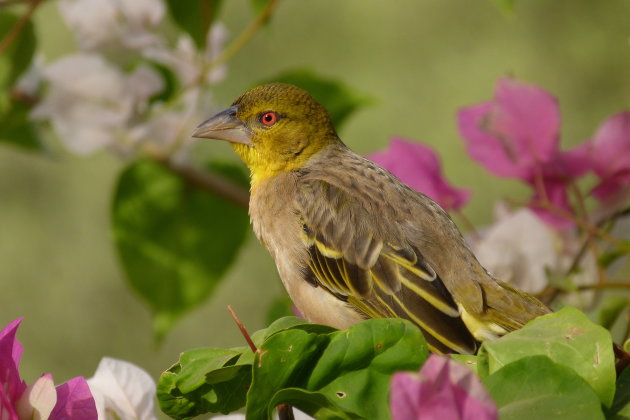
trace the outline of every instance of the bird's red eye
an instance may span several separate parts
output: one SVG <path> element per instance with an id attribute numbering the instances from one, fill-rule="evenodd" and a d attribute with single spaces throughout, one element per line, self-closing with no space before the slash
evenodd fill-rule
<path id="1" fill-rule="evenodd" d="M 274 111 L 269 111 L 261 115 L 260 120 L 263 124 L 267 126 L 271 126 L 276 123 L 277 119 L 277 115 Z"/>

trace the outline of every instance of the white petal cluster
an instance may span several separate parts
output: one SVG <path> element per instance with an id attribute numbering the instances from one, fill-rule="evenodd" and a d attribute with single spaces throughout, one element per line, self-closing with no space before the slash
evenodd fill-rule
<path id="1" fill-rule="evenodd" d="M 130 74 L 125 74 L 118 68 L 109 63 L 100 55 L 92 53 L 79 53 L 63 57 L 45 68 L 43 72 L 43 78 L 49 85 L 47 93 L 33 111 L 32 117 L 49 120 L 60 139 L 75 154 L 89 154 L 115 142 L 135 114 L 146 109 L 150 97 L 163 89 L 162 80 L 154 70 L 143 65 Z"/>
<path id="2" fill-rule="evenodd" d="M 184 86 L 188 86 L 203 81 L 207 83 L 212 84 L 222 81 L 226 73 L 226 66 L 222 65 L 211 68 L 207 68 L 206 63 L 211 62 L 218 57 L 221 52 L 227 36 L 227 31 L 224 25 L 220 23 L 215 23 L 208 33 L 205 51 L 201 53 L 197 52 L 193 41 L 188 35 L 181 35 L 174 49 L 169 49 L 162 45 L 157 45 L 144 51 L 146 57 L 150 58 L 173 69 Z"/>
<path id="3" fill-rule="evenodd" d="M 60 0 L 59 7 L 61 14 L 66 23 L 74 32 L 81 49 L 92 50 L 110 47 L 123 47 L 133 49 L 143 48 L 161 41 L 151 30 L 159 24 L 164 16 L 165 10 L 163 2 L 159 0 Z"/>
<path id="4" fill-rule="evenodd" d="M 543 290 L 548 284 L 547 271 L 557 265 L 559 257 L 557 242 L 552 231 L 530 210 L 523 208 L 513 213 L 501 216 L 497 223 L 486 230 L 483 234 L 482 240 L 476 245 L 476 254 L 482 265 L 498 278 L 515 286 L 528 293 L 537 293 Z"/>
<path id="5" fill-rule="evenodd" d="M 593 283 L 597 279 L 596 268 L 596 261 L 590 253 L 585 254 L 580 260 L 579 268 L 573 273 L 567 275 L 582 242 L 573 231 L 567 232 L 562 235 L 551 229 L 530 210 L 525 207 L 513 212 L 507 209 L 503 203 L 499 203 L 495 211 L 496 223 L 480 232 L 481 239 L 473 243 L 474 251 L 482 265 L 496 277 L 528 293 L 537 294 L 544 290 L 553 278 L 568 280 L 572 285 L 577 286 Z M 563 301 L 582 306 L 589 304 L 592 299 L 591 292 L 563 296 Z"/>
<path id="6" fill-rule="evenodd" d="M 226 36 L 226 28 L 220 23 L 213 24 L 209 32 L 205 51 L 198 51 L 191 37 L 183 33 L 173 47 L 160 32 L 165 9 L 163 0 L 60 0 L 58 4 L 61 15 L 77 38 L 79 51 L 62 57 L 50 63 L 39 60 L 31 78 L 22 82 L 25 91 L 37 91 L 41 80 L 45 87 L 30 117 L 49 123 L 56 135 L 67 149 L 75 154 L 84 155 L 107 149 L 123 156 L 131 156 L 141 151 L 178 157 L 185 155 L 195 123 L 212 111 L 212 106 L 208 106 L 204 89 L 222 80 L 226 72 L 226 67 L 209 65 L 221 52 Z M 168 89 L 175 89 L 166 97 L 160 97 L 168 85 Z"/>

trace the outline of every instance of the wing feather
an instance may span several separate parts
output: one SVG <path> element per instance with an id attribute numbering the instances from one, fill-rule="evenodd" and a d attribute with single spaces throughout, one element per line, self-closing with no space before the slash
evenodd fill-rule
<path id="1" fill-rule="evenodd" d="M 315 278 L 319 285 L 331 293 L 346 300 L 354 309 L 365 317 L 402 317 L 414 322 L 424 331 L 428 344 L 433 351 L 442 352 L 474 353 L 478 344 L 462 320 L 460 309 L 436 272 L 423 257 L 421 251 L 407 242 L 404 233 L 396 227 L 396 220 L 390 220 L 394 234 L 388 235 L 370 216 L 364 203 L 355 197 L 351 197 L 342 189 L 321 180 L 310 180 L 299 190 L 297 215 L 303 226 L 303 239 L 309 253 L 308 278 Z M 363 219 L 363 225 L 356 222 Z"/>

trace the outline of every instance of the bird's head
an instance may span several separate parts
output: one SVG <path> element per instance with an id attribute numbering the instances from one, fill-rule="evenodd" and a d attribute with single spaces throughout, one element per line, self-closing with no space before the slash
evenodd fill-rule
<path id="1" fill-rule="evenodd" d="M 216 139 L 229 141 L 236 152 L 250 169 L 252 178 L 252 186 L 256 182 L 282 172 L 299 169 L 315 154 L 330 144 L 339 141 L 327 111 L 305 91 L 295 86 L 281 83 L 274 83 L 256 87 L 240 96 L 229 108 L 217 114 L 199 125 L 192 137 Z"/>

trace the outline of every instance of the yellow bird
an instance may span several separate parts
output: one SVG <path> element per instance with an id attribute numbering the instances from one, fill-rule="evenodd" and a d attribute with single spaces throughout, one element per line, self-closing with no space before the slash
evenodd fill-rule
<path id="1" fill-rule="evenodd" d="M 478 262 L 450 217 L 440 206 L 423 194 L 411 189 L 386 170 L 349 149 L 339 138 L 325 109 L 305 91 L 292 85 L 276 83 L 257 87 L 243 94 L 229 108 L 205 121 L 193 133 L 194 137 L 227 140 L 249 169 L 251 176 L 249 211 L 254 232 L 273 257 L 283 283 L 293 302 L 309 321 L 344 329 L 357 322 L 373 317 L 398 317 L 410 320 L 421 328 L 431 351 L 439 353 L 475 353 L 481 341 L 494 338 L 521 327 L 532 318 L 551 312 L 540 301 L 493 278 Z"/>

